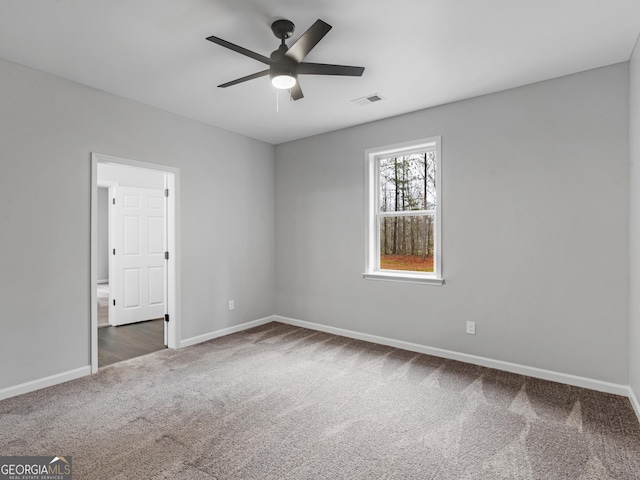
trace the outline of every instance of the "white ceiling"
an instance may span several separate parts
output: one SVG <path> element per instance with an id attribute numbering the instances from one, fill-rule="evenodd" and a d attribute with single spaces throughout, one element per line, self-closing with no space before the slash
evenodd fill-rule
<path id="1" fill-rule="evenodd" d="M 274 144 L 496 91 L 628 60 L 640 31 L 640 0 L 156 0 L 0 0 L 0 57 L 238 133 Z M 305 60 L 311 62 L 357 65 L 367 67 L 362 78 L 309 76 L 300 77 L 305 99 L 290 103 L 286 92 L 281 92 L 276 113 L 276 93 L 267 76 L 222 90 L 215 85 L 265 69 L 263 64 L 204 40 L 211 34 L 267 56 L 279 45 L 269 28 L 272 19 L 285 17 L 297 24 L 294 41 L 319 17 L 334 27 Z M 377 92 L 386 100 L 359 107 L 349 101 Z"/>

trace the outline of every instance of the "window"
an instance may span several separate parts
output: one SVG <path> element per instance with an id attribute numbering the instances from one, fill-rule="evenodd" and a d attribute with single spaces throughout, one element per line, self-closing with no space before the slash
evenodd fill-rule
<path id="1" fill-rule="evenodd" d="M 441 181 L 440 136 L 409 143 L 367 150 L 365 158 L 366 164 L 367 195 L 366 256 L 364 278 L 421 283 L 442 284 L 441 255 Z"/>

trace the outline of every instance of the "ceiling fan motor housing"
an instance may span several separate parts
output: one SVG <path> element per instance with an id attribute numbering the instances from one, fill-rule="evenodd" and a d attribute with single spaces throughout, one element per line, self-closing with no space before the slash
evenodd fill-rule
<path id="1" fill-rule="evenodd" d="M 284 75 L 293 77 L 297 77 L 297 63 L 292 59 L 285 55 L 289 48 L 286 45 L 282 44 L 278 49 L 271 53 L 270 58 L 273 62 L 270 66 L 270 78 L 272 79 L 275 77 Z"/>

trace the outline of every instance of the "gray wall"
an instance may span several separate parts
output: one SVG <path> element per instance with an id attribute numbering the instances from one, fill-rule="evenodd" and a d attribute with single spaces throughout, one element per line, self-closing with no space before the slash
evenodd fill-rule
<path id="1" fill-rule="evenodd" d="M 108 253 L 109 243 L 109 231 L 108 212 L 109 192 L 109 188 L 98 188 L 97 207 L 97 267 L 97 278 L 99 282 L 109 279 L 109 267 L 108 263 L 109 257 Z"/>
<path id="2" fill-rule="evenodd" d="M 638 119 L 640 110 L 640 63 L 637 50 L 631 63 L 631 139 L 628 133 L 628 64 L 617 65 L 281 145 L 272 146 L 17 65 L 0 60 L 0 221 L 0 290 L 2 333 L 0 337 L 0 389 L 89 365 L 90 151 L 181 168 L 182 340 L 276 313 L 284 316 L 621 384 L 628 383 L 629 350 L 631 355 L 631 384 L 640 394 L 640 297 L 629 298 L 629 272 L 634 292 L 640 276 L 640 208 L 634 207 L 640 191 Z M 364 149 L 442 134 L 443 148 L 443 215 L 445 287 L 367 281 L 361 278 L 364 260 Z M 631 232 L 629 236 L 628 146 L 631 141 Z M 477 320 L 477 336 L 464 335 L 464 321 Z M 237 309 L 228 313 L 226 300 L 234 298 Z M 629 238 L 632 243 L 631 273 L 628 264 Z M 631 316 L 631 343 L 627 335 Z"/>
<path id="3" fill-rule="evenodd" d="M 0 60 L 0 221 L 0 302 L 2 306 L 0 344 L 0 389 L 90 365 L 90 152 L 95 152 L 180 168 L 181 178 L 181 218 L 182 340 L 273 314 L 275 309 L 274 276 L 274 146 L 215 128 L 21 66 Z M 229 313 L 226 300 L 236 300 L 236 309 Z"/>
<path id="4" fill-rule="evenodd" d="M 365 333 L 621 384 L 628 384 L 628 64 L 624 63 L 276 146 L 276 314 Z M 442 134 L 443 176 L 443 267 L 446 285 L 440 287 L 364 280 L 360 277 L 364 267 L 364 149 Z M 465 321 L 477 321 L 477 336 L 465 335 Z"/>
<path id="5" fill-rule="evenodd" d="M 635 47 L 630 63 L 630 194 L 630 319 L 629 344 L 630 354 L 629 383 L 637 399 L 640 399 L 640 39 Z"/>

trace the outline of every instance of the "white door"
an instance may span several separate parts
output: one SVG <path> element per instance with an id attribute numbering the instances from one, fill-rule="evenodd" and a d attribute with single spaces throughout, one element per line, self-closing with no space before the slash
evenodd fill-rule
<path id="1" fill-rule="evenodd" d="M 110 276 L 111 280 L 109 322 L 113 325 L 121 325 L 164 317 L 166 310 L 165 305 L 166 265 L 165 252 L 166 226 L 165 201 L 164 190 L 159 190 L 119 186 L 113 188 L 110 223 L 111 247 L 112 245 Z"/>

